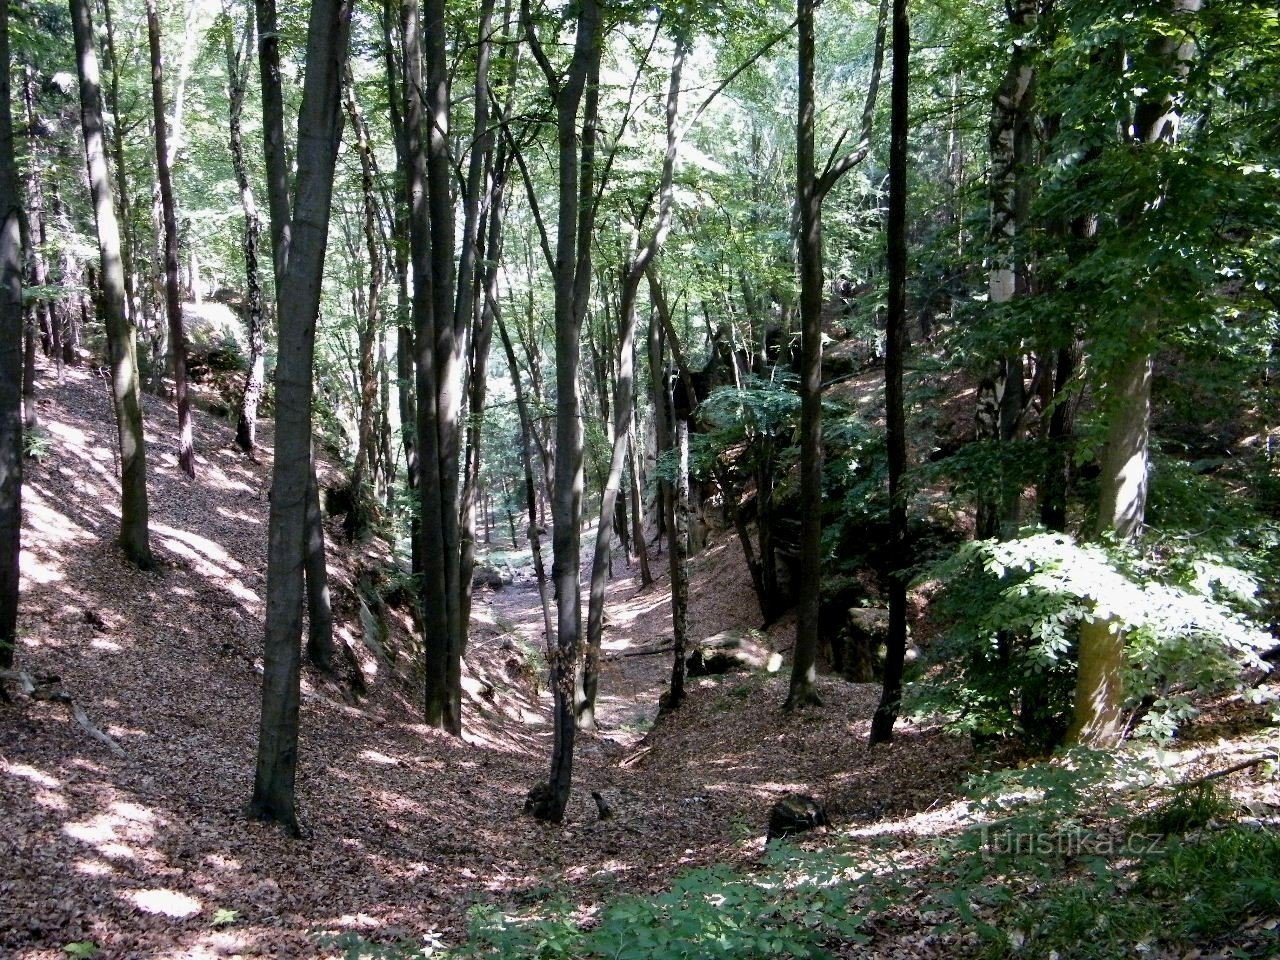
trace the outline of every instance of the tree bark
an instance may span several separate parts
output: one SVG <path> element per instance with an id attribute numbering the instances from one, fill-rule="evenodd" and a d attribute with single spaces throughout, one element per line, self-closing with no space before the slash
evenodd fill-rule
<path id="1" fill-rule="evenodd" d="M 145 569 L 153 564 L 149 541 L 148 500 L 146 482 L 146 455 L 136 351 L 135 330 L 127 315 L 120 237 L 111 182 L 104 147 L 99 64 L 94 45 L 94 31 L 89 0 L 70 0 L 79 79 L 82 126 L 90 187 L 94 208 L 101 264 L 101 296 L 100 305 L 107 332 L 121 468 L 121 524 L 120 543 L 129 561 Z"/>
<path id="2" fill-rule="evenodd" d="M 890 523 L 888 552 L 889 562 L 889 623 L 881 700 L 873 717 L 870 740 L 872 744 L 890 741 L 900 707 L 906 646 L 906 540 L 907 526 L 906 497 L 903 482 L 906 466 L 906 433 L 903 388 L 903 364 L 906 345 L 907 195 L 908 98 L 910 31 L 906 0 L 893 0 L 893 40 L 887 256 L 888 292 L 885 369 Z"/>
<path id="3" fill-rule="evenodd" d="M 504 324 L 499 304 L 495 299 L 490 305 L 506 354 L 520 421 L 521 437 L 520 449 L 525 485 L 525 493 L 529 519 L 528 533 L 544 624 L 544 635 L 549 657 L 554 653 L 555 633 L 542 553 L 537 493 L 533 463 L 532 423 L 513 345 Z M 513 523 L 512 537 L 514 546 L 515 536 Z"/>
<path id="4" fill-rule="evenodd" d="M 11 108 L 8 0 L 0 0 L 0 669 L 11 669 L 15 658 L 20 577 L 21 493 L 23 466 L 23 428 L 20 389 L 23 357 L 22 257 L 21 230 L 22 208 L 17 183 Z"/>
<path id="5" fill-rule="evenodd" d="M 614 421 L 610 465 L 602 493 L 590 582 L 586 652 L 575 707 L 579 727 L 588 730 L 596 729 L 595 705 L 598 683 L 606 584 L 610 572 L 612 530 L 625 461 L 632 417 L 635 356 L 634 343 L 637 292 L 647 270 L 661 251 L 670 229 L 674 200 L 673 181 L 678 146 L 676 126 L 686 45 L 682 37 L 677 37 L 670 71 L 665 113 L 667 141 L 659 186 L 659 210 L 652 234 L 632 259 L 624 266 L 620 299 L 616 386 L 613 404 Z"/>
<path id="6" fill-rule="evenodd" d="M 245 29 L 245 37 L 238 50 L 233 45 L 231 28 L 229 24 L 225 42 L 228 77 L 229 112 L 229 149 L 245 222 L 242 239 L 246 278 L 245 315 L 249 351 L 247 376 L 237 411 L 236 443 L 245 453 L 253 454 L 256 444 L 257 414 L 265 383 L 265 303 L 260 267 L 261 221 L 249 177 L 243 148 L 242 123 L 243 107 L 248 80 L 248 62 L 246 48 L 254 32 L 254 11 L 249 7 Z"/>
<path id="7" fill-rule="evenodd" d="M 259 41 L 259 63 L 262 88 L 264 153 L 277 301 L 276 316 L 282 318 L 286 307 L 293 308 L 283 298 L 285 269 L 288 265 L 293 229 L 288 158 L 285 147 L 283 99 L 279 61 L 277 16 L 274 0 L 255 0 Z M 328 608 L 327 573 L 324 543 L 323 514 L 319 507 L 318 488 L 313 455 L 308 444 L 308 482 L 316 489 L 300 488 L 315 503 L 304 511 L 306 548 L 303 552 L 309 619 L 313 651 L 332 647 L 332 637 L 318 636 L 317 631 L 331 630 L 332 617 Z M 299 152 L 304 127 L 299 123 Z M 324 225 L 327 235 L 328 209 L 326 205 Z M 280 370 L 277 362 L 277 407 Z M 339 115 L 336 129 L 340 132 L 342 119 Z"/>
<path id="8" fill-rule="evenodd" d="M 111 142 L 115 171 L 116 197 L 122 237 L 121 257 L 126 295 L 126 314 L 136 326 L 138 305 L 133 255 L 135 247 L 130 195 L 125 164 L 124 133 L 120 111 L 120 71 L 115 47 L 111 0 L 103 0 L 103 9 L 109 77 L 108 96 L 113 128 Z"/>
<path id="9" fill-rule="evenodd" d="M 376 163 L 367 127 L 355 93 L 354 81 L 349 63 L 344 71 L 345 106 L 360 164 L 363 213 L 363 228 L 369 274 L 364 313 L 357 327 L 359 395 L 357 441 L 351 478 L 351 509 L 347 516 L 347 536 L 353 540 L 364 536 L 371 523 L 376 493 L 368 488 L 367 474 L 376 473 L 374 423 L 378 384 L 375 365 L 375 345 L 381 332 L 382 306 L 382 290 L 385 278 L 384 251 L 375 185 Z"/>
<path id="10" fill-rule="evenodd" d="M 159 21 L 155 0 L 146 0 L 157 174 L 163 221 L 164 273 L 165 302 L 169 329 L 178 421 L 178 464 L 189 478 L 195 478 L 195 457 L 187 379 L 187 346 L 181 310 L 179 282 L 179 241 L 170 167 L 170 155 L 164 97 L 164 76 Z"/>
<path id="11" fill-rule="evenodd" d="M 800 437 L 801 457 L 800 500 L 802 506 L 796 638 L 789 689 L 784 708 L 790 710 L 821 704 L 815 686 L 822 568 L 822 472 L 823 468 L 821 391 L 822 387 L 822 328 L 823 272 L 822 203 L 837 180 L 869 155 L 873 120 L 883 60 L 888 0 L 882 0 L 874 44 L 872 69 L 863 110 L 859 144 L 837 160 L 843 134 L 821 174 L 816 168 L 814 139 L 816 63 L 813 0 L 797 0 L 799 99 L 797 125 L 797 192 L 801 333 L 801 366 L 800 377 L 801 415 Z"/>
<path id="12" fill-rule="evenodd" d="M 673 633 L 672 668 L 669 687 L 662 706 L 667 710 L 676 710 L 684 701 L 685 666 L 689 629 L 688 616 L 689 490 L 688 470 L 689 466 L 688 422 L 673 412 L 674 440 L 676 454 L 676 480 L 672 496 L 668 502 L 668 522 L 671 530 L 669 556 L 671 577 Z"/>
<path id="13" fill-rule="evenodd" d="M 1163 307 L 1161 291 L 1154 284 L 1138 294 L 1141 300 L 1134 317 L 1128 353 L 1110 369 L 1106 391 L 1107 436 L 1099 471 L 1098 536 L 1131 542 L 1140 535 L 1144 521 L 1147 495 L 1152 366 L 1151 346 Z M 1122 736 L 1123 679 L 1127 633 L 1116 616 L 1088 618 L 1080 627 L 1078 674 L 1072 723 L 1067 735 L 1067 742 L 1101 748 L 1114 746 Z M 1134 111 L 1133 142 L 1137 149 L 1146 153 L 1174 140 L 1179 119 L 1173 94 L 1168 89 L 1156 91 L 1139 101 Z M 1146 53 L 1173 77 L 1180 80 L 1188 72 L 1195 48 L 1189 32 L 1184 36 L 1169 34 L 1154 41 Z M 1172 22 L 1193 22 L 1201 7 L 1201 0 L 1167 0 Z M 1135 228 L 1143 215 L 1141 209 L 1127 216 L 1124 226 Z"/>
<path id="14" fill-rule="evenodd" d="M 577 31 L 570 67 L 562 80 L 556 73 L 537 40 L 527 0 L 522 0 L 522 23 L 533 53 L 553 93 L 557 119 L 559 220 L 555 247 L 554 300 L 556 359 L 556 442 L 552 504 L 553 536 L 553 578 L 557 605 L 556 649 L 551 661 L 554 739 L 546 801 L 535 812 L 540 818 L 560 823 L 570 794 L 576 725 L 573 704 L 575 667 L 581 640 L 580 525 L 583 485 L 583 448 L 578 387 L 580 337 L 590 279 L 590 236 L 596 91 L 587 81 L 598 73 L 602 12 L 598 0 L 584 0 L 578 8 Z M 579 150 L 578 115 L 585 91 L 588 95 Z"/>
<path id="15" fill-rule="evenodd" d="M 335 166 L 342 125 L 340 72 L 347 50 L 352 7 L 343 0 L 313 0 L 309 19 L 305 78 L 299 119 L 296 185 L 291 239 L 276 252 L 281 272 L 278 289 L 280 306 L 277 381 L 276 444 L 268 535 L 267 607 L 262 706 L 256 774 L 251 810 L 259 818 L 277 821 L 296 834 L 298 830 L 295 798 L 300 684 L 300 650 L 306 522 L 311 484 L 311 414 L 315 328 L 318 316 Z M 274 10 L 269 20 L 258 17 L 264 32 L 274 23 Z"/>

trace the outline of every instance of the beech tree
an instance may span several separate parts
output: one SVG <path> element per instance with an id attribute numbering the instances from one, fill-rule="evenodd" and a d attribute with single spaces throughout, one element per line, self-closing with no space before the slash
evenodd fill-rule
<path id="1" fill-rule="evenodd" d="M 10 59 L 8 37 L 8 0 L 0 0 L 0 669 L 10 668 L 14 662 L 19 594 L 19 562 L 21 531 L 21 493 L 23 458 L 23 428 L 21 402 L 23 322 L 21 273 L 22 247 L 20 231 L 22 206 L 17 184 L 10 95 Z"/>
<path id="2" fill-rule="evenodd" d="M 1126 542 L 1136 539 L 1142 531 L 1147 503 L 1153 343 L 1168 302 L 1157 277 L 1145 283 L 1135 313 L 1127 318 L 1130 325 L 1128 348 L 1107 369 L 1106 396 L 1107 434 L 1100 465 L 1097 535 Z M 1124 677 L 1126 632 L 1115 613 L 1104 613 L 1085 619 L 1080 626 L 1078 678 L 1069 741 L 1103 747 L 1117 743 L 1123 732 Z M 1152 86 L 1135 106 L 1129 137 L 1136 151 L 1154 165 L 1158 152 L 1176 140 L 1179 115 L 1176 81 L 1186 75 L 1195 51 L 1194 21 L 1201 8 L 1201 0 L 1168 0 L 1169 27 L 1148 46 L 1148 71 L 1166 73 L 1165 83 Z M 1136 204 L 1121 214 L 1121 226 L 1131 226 L 1149 212 Z"/>
<path id="3" fill-rule="evenodd" d="M 870 76 L 858 140 L 847 153 L 839 152 L 850 131 L 843 132 L 821 174 L 816 171 L 814 136 L 816 102 L 814 7 L 812 0 L 797 0 L 799 98 L 797 128 L 797 198 L 801 328 L 801 504 L 800 580 L 797 592 L 797 626 L 791 678 L 785 708 L 793 709 L 821 703 L 815 688 L 822 559 L 822 336 L 823 264 L 822 205 L 827 194 L 840 179 L 870 154 L 872 130 L 884 53 L 888 0 L 881 1 Z"/>
<path id="4" fill-rule="evenodd" d="M 560 822 L 570 793 L 576 725 L 573 698 L 575 674 L 581 639 L 580 527 L 583 486 L 583 444 L 579 412 L 578 380 L 581 331 L 591 279 L 591 235 L 597 89 L 589 80 L 598 77 L 602 12 L 597 0 L 585 0 L 577 10 L 576 33 L 571 61 L 563 77 L 553 66 L 539 42 L 528 0 L 522 0 L 520 18 L 533 55 L 543 74 L 555 106 L 558 155 L 558 214 L 553 271 L 556 384 L 555 476 L 552 495 L 553 579 L 557 611 L 556 647 L 550 665 L 554 700 L 554 740 L 549 781 L 531 795 L 532 812 L 541 819 Z M 581 142 L 578 131 L 578 115 L 586 92 Z"/>
<path id="5" fill-rule="evenodd" d="M 689 40 L 677 28 L 665 104 L 666 145 L 657 192 L 658 206 L 656 220 L 649 236 L 622 268 L 619 321 L 616 386 L 613 399 L 613 438 L 608 473 L 603 489 L 590 580 L 587 641 L 576 708 L 578 726 L 588 730 L 595 730 L 594 710 L 597 692 L 606 585 L 611 564 L 612 531 L 616 515 L 616 506 L 631 435 L 635 357 L 634 346 L 638 291 L 647 271 L 662 248 L 671 227 L 674 202 L 673 180 L 678 148 L 677 120 L 683 68 Z"/>
<path id="6" fill-rule="evenodd" d="M 116 411 L 121 469 L 121 526 L 120 543 L 129 561 L 143 568 L 153 563 L 149 541 L 148 500 L 146 481 L 146 454 L 136 350 L 136 330 L 126 308 L 125 276 L 121 256 L 121 244 L 113 189 L 105 155 L 99 66 L 94 43 L 94 29 L 89 0 L 70 0 L 77 64 L 84 146 L 99 246 L 101 289 L 99 306 L 106 327 L 110 359 L 112 391 Z"/>
<path id="7" fill-rule="evenodd" d="M 907 162 L 909 107 L 908 99 L 910 36 L 907 0 L 892 0 L 892 66 L 887 241 L 888 298 L 886 328 L 885 389 L 889 500 L 889 618 L 882 695 L 872 721 L 870 740 L 873 744 L 891 741 L 893 728 L 900 708 L 907 635 L 906 576 L 907 507 L 903 482 L 907 458 L 903 366 L 906 345 L 907 215 Z"/>
<path id="8" fill-rule="evenodd" d="M 276 434 L 268 538 L 266 638 L 257 764 L 251 809 L 253 816 L 280 823 L 296 835 L 298 828 L 295 797 L 300 689 L 301 629 L 308 508 L 315 490 L 311 448 L 314 338 L 319 309 L 336 160 L 342 128 L 341 71 L 346 58 L 352 6 L 344 0 L 315 0 L 311 8 L 307 35 L 306 72 L 299 114 L 294 198 L 287 239 L 277 251 L 279 271 L 279 327 Z M 272 23 L 264 20 L 259 9 L 259 25 L 265 32 Z"/>
<path id="9" fill-rule="evenodd" d="M 165 305 L 168 323 L 178 420 L 178 464 L 190 479 L 195 477 L 195 457 L 187 379 L 187 347 L 180 300 L 179 275 L 179 241 L 171 173 L 168 125 L 165 113 L 164 76 L 160 29 L 155 0 L 146 0 L 146 11 L 151 71 L 151 80 L 157 180 L 162 213 Z"/>
<path id="10" fill-rule="evenodd" d="M 244 219 L 242 242 L 246 286 L 243 310 L 246 322 L 248 343 L 247 372 L 237 411 L 236 444 L 250 454 L 255 450 L 258 409 L 265 383 L 265 300 L 260 266 L 261 246 L 261 219 L 249 177 L 243 142 L 242 119 L 250 68 L 249 48 L 254 35 L 254 7 L 248 7 L 243 31 L 237 43 L 229 6 L 224 4 L 222 25 L 228 83 L 228 144 Z"/>

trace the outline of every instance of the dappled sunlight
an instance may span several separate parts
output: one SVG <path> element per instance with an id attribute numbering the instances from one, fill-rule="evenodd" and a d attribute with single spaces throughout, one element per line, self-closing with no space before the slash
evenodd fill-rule
<path id="1" fill-rule="evenodd" d="M 201 902 L 189 896 L 169 889 L 150 889 L 133 891 L 126 895 L 129 900 L 143 912 L 162 915 L 178 919 L 183 919 L 199 913 L 202 908 Z"/>

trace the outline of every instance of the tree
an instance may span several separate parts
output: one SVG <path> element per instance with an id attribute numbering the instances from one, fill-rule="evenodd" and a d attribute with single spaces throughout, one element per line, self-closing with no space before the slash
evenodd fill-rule
<path id="1" fill-rule="evenodd" d="M 888 553 L 891 572 L 889 587 L 889 617 L 882 695 L 873 718 L 870 739 L 871 744 L 889 742 L 900 706 L 907 635 L 906 612 L 906 501 L 903 482 L 906 465 L 905 407 L 903 393 L 903 364 L 906 345 L 907 213 L 907 157 L 909 110 L 908 98 L 910 35 L 907 0 L 892 0 L 892 71 L 887 254 L 888 288 L 885 370 L 890 520 Z"/>
<path id="2" fill-rule="evenodd" d="M 170 165 L 170 152 L 165 111 L 163 62 L 159 21 L 155 0 L 146 0 L 146 10 L 150 57 L 153 116 L 155 135 L 156 168 L 163 223 L 164 275 L 165 303 L 168 322 L 179 429 L 178 460 L 180 468 L 191 478 L 195 478 L 195 458 L 187 380 L 187 346 L 181 310 L 179 284 L 179 241 Z"/>
<path id="3" fill-rule="evenodd" d="M 243 144 L 242 119 L 250 65 L 247 47 L 254 34 L 253 7 L 249 8 L 242 37 L 237 46 L 233 38 L 234 29 L 228 6 L 224 6 L 223 21 L 228 87 L 228 145 L 244 218 L 242 241 L 246 285 L 244 312 L 247 325 L 249 351 L 246 380 L 237 411 L 236 443 L 244 452 L 252 454 L 256 445 L 257 413 L 265 382 L 265 305 L 260 265 L 261 221 L 249 178 Z"/>
<path id="4" fill-rule="evenodd" d="M 289 167 L 284 130 L 284 113 L 279 52 L 279 30 L 274 0 L 255 0 L 259 43 L 259 61 L 263 107 L 263 138 L 277 303 L 277 318 L 294 305 L 284 300 L 283 276 L 288 263 L 293 231 L 294 205 L 301 199 L 296 193 L 291 205 Z M 308 657 L 321 670 L 331 669 L 334 652 L 332 633 L 332 613 L 328 587 L 323 518 L 319 497 L 319 486 L 313 457 L 309 453 L 306 485 L 304 572 L 308 615 Z M 314 349 L 314 332 L 312 328 L 309 349 Z M 325 206 L 326 232 L 329 208 Z"/>
<path id="5" fill-rule="evenodd" d="M 15 173 L 10 87 L 10 61 L 8 37 L 8 0 L 0 0 L 0 669 L 10 668 L 14 661 L 20 578 L 19 564 L 21 529 L 21 494 L 23 455 L 23 428 L 21 404 L 23 325 L 20 229 L 22 210 Z"/>
<path id="6" fill-rule="evenodd" d="M 555 476 L 552 495 L 553 578 L 557 608 L 557 643 L 550 665 L 554 699 L 554 738 L 549 781 L 539 792 L 533 811 L 540 819 L 560 822 L 570 793 L 576 727 L 573 702 L 575 670 L 581 639 L 580 523 L 583 486 L 583 444 L 579 414 L 578 380 L 580 339 L 591 277 L 591 234 L 597 89 L 587 81 L 598 76 L 602 11 L 597 0 L 585 0 L 577 10 L 576 36 L 568 72 L 561 78 L 538 41 L 528 0 L 521 0 L 521 18 L 532 52 L 544 75 L 555 106 L 557 135 L 559 216 L 554 257 L 554 297 L 556 384 Z M 586 91 L 581 147 L 578 136 L 578 113 Z"/>
<path id="7" fill-rule="evenodd" d="M 1121 541 L 1134 541 L 1142 531 L 1147 501 L 1152 369 L 1152 344 L 1156 328 L 1169 304 L 1157 278 L 1142 289 L 1127 348 L 1107 371 L 1107 435 L 1100 465 L 1097 535 Z M 1112 746 L 1122 737 L 1126 633 L 1115 616 L 1099 615 L 1081 622 L 1075 708 L 1067 741 L 1101 747 Z M 1134 149 L 1154 165 L 1158 152 L 1176 139 L 1179 115 L 1173 82 L 1186 76 L 1196 47 L 1191 26 L 1201 7 L 1200 0 L 1168 0 L 1168 29 L 1149 42 L 1150 69 L 1166 74 L 1164 84 L 1153 84 L 1135 106 L 1130 136 Z M 1139 208 L 1124 217 L 1130 226 L 1147 212 Z"/>
<path id="8" fill-rule="evenodd" d="M 814 121 L 816 112 L 814 10 L 813 0 L 797 0 L 799 92 L 797 128 L 797 203 L 799 226 L 800 305 L 802 330 L 801 357 L 801 528 L 800 547 L 801 567 L 797 601 L 796 641 L 786 709 L 793 709 L 821 703 L 815 688 L 822 559 L 822 333 L 821 324 L 823 289 L 822 203 L 841 177 L 867 157 L 871 148 L 871 134 L 883 60 L 888 2 L 881 2 L 872 67 L 862 118 L 859 142 L 845 155 L 838 154 L 848 131 L 842 134 L 821 174 L 817 174 L 814 150 Z"/>
<path id="9" fill-rule="evenodd" d="M 307 37 L 306 73 L 298 122 L 297 163 L 290 236 L 277 253 L 280 266 L 276 436 L 268 536 L 267 607 L 262 704 L 257 763 L 251 813 L 258 818 L 275 821 L 298 834 L 295 794 L 300 690 L 300 646 L 308 508 L 315 488 L 311 449 L 314 338 L 318 317 L 336 160 L 342 127 L 341 72 L 347 53 L 352 6 L 344 0 L 315 0 L 311 8 Z M 269 28 L 259 13 L 262 30 Z"/>
<path id="10" fill-rule="evenodd" d="M 670 71 L 665 110 L 666 144 L 658 189 L 659 204 L 656 221 L 650 236 L 622 268 L 622 285 L 620 301 L 616 388 L 613 403 L 614 420 L 612 449 L 608 473 L 601 496 L 601 504 L 590 579 L 587 642 L 582 672 L 581 687 L 576 706 L 577 722 L 582 729 L 595 729 L 594 713 L 602 632 L 606 583 L 611 565 L 611 542 L 618 495 L 627 454 L 632 416 L 635 357 L 634 343 L 637 293 L 647 270 L 663 247 L 671 225 L 674 202 L 673 184 L 678 145 L 676 126 L 683 68 L 688 42 L 683 34 L 677 33 Z M 677 638 L 684 640 L 681 631 L 677 628 Z"/>
<path id="11" fill-rule="evenodd" d="M 149 541 L 146 455 L 134 326 L 127 312 L 120 235 L 116 217 L 114 194 L 105 156 L 99 66 L 94 43 L 94 30 L 89 0 L 70 0 L 77 62 L 84 146 L 97 231 L 101 269 L 101 291 L 100 308 L 106 326 L 111 369 L 112 394 L 116 412 L 121 469 L 121 526 L 120 543 L 128 559 L 141 568 L 153 564 Z"/>

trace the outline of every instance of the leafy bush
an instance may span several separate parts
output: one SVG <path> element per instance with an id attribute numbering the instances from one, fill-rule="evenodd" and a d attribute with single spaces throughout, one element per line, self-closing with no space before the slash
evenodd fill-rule
<path id="1" fill-rule="evenodd" d="M 1175 562 L 1115 545 L 1080 544 L 1066 534 L 1034 533 L 1017 540 L 968 542 L 925 575 L 946 585 L 939 607 L 945 628 L 944 640 L 934 647 L 933 659 L 941 668 L 938 678 L 912 689 L 916 710 L 942 712 L 954 727 L 981 736 L 1021 735 L 1039 747 L 1051 746 L 1064 730 L 1071 705 L 1078 625 L 1088 618 L 1114 618 L 1127 634 L 1129 706 L 1146 708 L 1136 732 L 1160 739 L 1174 735 L 1179 724 L 1195 714 L 1189 695 L 1238 682 L 1244 670 L 1269 670 L 1258 654 L 1273 644 L 1270 636 L 1239 613 L 1240 599 L 1254 587 L 1247 573 L 1211 558 L 1195 564 L 1182 553 Z"/>

